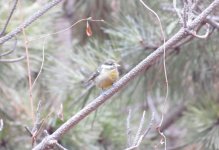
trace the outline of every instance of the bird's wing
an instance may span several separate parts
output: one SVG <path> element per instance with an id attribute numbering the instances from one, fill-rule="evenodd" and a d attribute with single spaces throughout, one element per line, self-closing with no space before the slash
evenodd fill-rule
<path id="1" fill-rule="evenodd" d="M 95 72 L 88 78 L 87 82 L 93 81 L 100 73 L 98 69 L 96 72 Z"/>

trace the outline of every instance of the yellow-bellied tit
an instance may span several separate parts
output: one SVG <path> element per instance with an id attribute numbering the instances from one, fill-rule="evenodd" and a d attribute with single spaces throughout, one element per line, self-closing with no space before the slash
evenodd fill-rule
<path id="1" fill-rule="evenodd" d="M 118 68 L 120 65 L 114 60 L 110 59 L 106 61 L 99 67 L 98 67 L 97 71 L 87 80 L 90 81 L 94 81 L 94 82 L 97 87 L 102 89 L 103 90 L 108 88 L 112 86 L 114 82 L 115 83 L 119 78 L 119 73 Z"/>

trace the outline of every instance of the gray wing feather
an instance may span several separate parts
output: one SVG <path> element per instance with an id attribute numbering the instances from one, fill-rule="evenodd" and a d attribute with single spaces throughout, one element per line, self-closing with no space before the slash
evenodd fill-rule
<path id="1" fill-rule="evenodd" d="M 88 78 L 87 82 L 93 81 L 100 73 L 98 69 L 96 72 L 95 72 Z"/>

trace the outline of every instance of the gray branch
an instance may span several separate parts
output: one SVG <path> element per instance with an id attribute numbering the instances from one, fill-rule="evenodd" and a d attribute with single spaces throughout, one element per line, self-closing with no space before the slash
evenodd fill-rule
<path id="1" fill-rule="evenodd" d="M 18 0 L 15 0 L 14 4 L 10 12 L 5 24 L 1 32 L 0 33 L 0 37 L 5 34 L 6 29 L 13 14 L 16 8 L 16 6 L 18 2 Z"/>
<path id="2" fill-rule="evenodd" d="M 117 82 L 114 85 L 114 86 L 103 93 L 81 110 L 78 112 L 63 124 L 52 134 L 47 137 L 40 142 L 33 150 L 43 150 L 48 146 L 50 141 L 53 140 L 57 140 L 59 139 L 77 124 L 83 119 L 88 116 L 91 112 L 95 111 L 98 107 L 108 100 L 116 93 L 120 90 L 132 80 L 141 73 L 142 73 L 152 66 L 156 61 L 162 58 L 164 50 L 164 45 L 162 45 L 156 50 L 143 60 L 135 67 L 125 75 Z M 201 14 L 197 16 L 194 20 L 187 24 L 187 29 L 192 30 L 205 20 L 205 19 L 215 8 L 219 7 L 219 0 L 214 0 Z M 185 38 L 190 35 L 184 28 L 181 28 L 175 35 L 166 42 L 165 47 L 167 52 L 170 52 L 174 50 L 169 48 L 173 47 L 177 42 L 179 42 Z"/>
<path id="3" fill-rule="evenodd" d="M 27 27 L 36 20 L 44 14 L 50 9 L 55 6 L 59 3 L 65 0 L 54 0 L 48 3 L 40 10 L 35 13 L 27 19 L 24 22 L 11 32 L 4 36 L 0 38 L 0 45 L 4 43 L 12 38 L 17 34 L 21 32 L 22 30 L 23 29 Z"/>

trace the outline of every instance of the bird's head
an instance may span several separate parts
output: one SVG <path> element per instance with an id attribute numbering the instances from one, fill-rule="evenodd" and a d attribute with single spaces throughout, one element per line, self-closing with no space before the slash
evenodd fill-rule
<path id="1" fill-rule="evenodd" d="M 108 70 L 116 69 L 116 68 L 120 66 L 115 60 L 110 59 L 106 61 L 101 65 L 101 69 Z"/>

